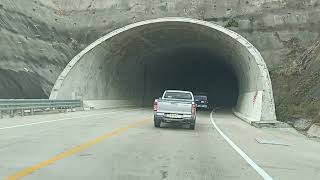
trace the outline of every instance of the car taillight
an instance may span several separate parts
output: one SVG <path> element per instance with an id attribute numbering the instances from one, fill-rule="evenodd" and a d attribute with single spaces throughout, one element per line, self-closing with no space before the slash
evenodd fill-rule
<path id="1" fill-rule="evenodd" d="M 192 104 L 192 111 L 191 111 L 194 116 L 196 113 L 196 104 Z"/>
<path id="2" fill-rule="evenodd" d="M 153 107 L 154 111 L 157 111 L 158 107 L 158 103 L 155 99 Z"/>

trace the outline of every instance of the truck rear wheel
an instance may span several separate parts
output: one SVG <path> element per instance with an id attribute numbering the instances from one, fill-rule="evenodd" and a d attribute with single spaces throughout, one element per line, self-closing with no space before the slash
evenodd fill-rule
<path id="1" fill-rule="evenodd" d="M 160 128 L 161 124 L 161 121 L 156 119 L 154 119 L 154 125 L 156 128 Z"/>
<path id="2" fill-rule="evenodd" d="M 189 127 L 189 129 L 194 130 L 195 130 L 195 124 L 190 124 Z"/>

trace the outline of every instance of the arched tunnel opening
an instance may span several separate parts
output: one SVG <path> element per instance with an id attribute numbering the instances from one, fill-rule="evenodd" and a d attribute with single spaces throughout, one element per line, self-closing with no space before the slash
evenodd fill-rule
<path id="1" fill-rule="evenodd" d="M 71 60 L 57 80 L 50 96 L 51 99 L 81 99 L 87 101 L 104 101 L 107 106 L 132 104 L 143 106 L 151 106 L 154 99 L 160 97 L 164 90 L 168 89 L 189 90 L 195 93 L 207 93 L 211 105 L 233 108 L 235 114 L 239 117 L 249 121 L 276 120 L 271 82 L 266 64 L 257 49 L 244 38 L 236 33 L 218 25 L 203 21 L 185 18 L 160 18 L 131 24 L 116 30 L 102 37 L 90 45 Z"/>
<path id="2" fill-rule="evenodd" d="M 148 107 L 154 99 L 162 95 L 163 92 L 168 89 L 181 90 L 186 90 L 191 91 L 195 94 L 203 94 L 207 95 L 211 107 L 228 107 L 230 109 L 236 105 L 238 96 L 238 82 L 234 70 L 230 65 L 226 64 L 224 59 L 217 54 L 213 53 L 205 47 L 187 46 L 179 47 L 167 49 L 165 48 L 158 52 L 151 53 L 150 55 L 143 58 L 142 63 L 144 67 L 144 88 L 143 103 L 144 107 Z"/>

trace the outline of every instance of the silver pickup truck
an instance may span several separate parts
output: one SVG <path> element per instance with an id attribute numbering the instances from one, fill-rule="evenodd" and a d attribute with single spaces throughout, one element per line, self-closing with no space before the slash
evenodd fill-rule
<path id="1" fill-rule="evenodd" d="M 162 122 L 163 123 L 176 123 L 189 124 L 190 129 L 195 129 L 196 117 L 196 106 L 192 92 L 186 91 L 170 90 L 166 90 L 163 94 L 161 98 L 155 100 L 154 103 L 154 123 L 155 127 L 160 127 Z"/>

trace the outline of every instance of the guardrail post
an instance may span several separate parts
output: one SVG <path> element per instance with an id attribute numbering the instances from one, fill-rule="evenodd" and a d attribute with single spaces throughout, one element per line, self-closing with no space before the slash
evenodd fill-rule
<path id="1" fill-rule="evenodd" d="M 22 107 L 21 112 L 21 117 L 25 116 L 24 115 L 24 109 Z"/>
<path id="2" fill-rule="evenodd" d="M 0 118 L 3 119 L 3 112 L 4 111 L 0 110 Z"/>
<path id="3" fill-rule="evenodd" d="M 14 116 L 14 110 L 10 110 L 10 117 L 13 118 Z"/>
<path id="4" fill-rule="evenodd" d="M 31 115 L 34 115 L 34 108 L 31 108 L 30 112 L 31 110 Z"/>

